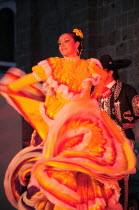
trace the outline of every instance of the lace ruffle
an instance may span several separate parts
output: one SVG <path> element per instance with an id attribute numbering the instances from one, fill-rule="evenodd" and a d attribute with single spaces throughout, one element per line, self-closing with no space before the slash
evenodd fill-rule
<path id="1" fill-rule="evenodd" d="M 57 81 L 56 78 L 53 77 L 54 71 L 52 67 L 50 61 L 49 63 L 49 59 L 48 59 L 40 62 L 39 63 L 44 70 L 47 76 L 47 81 L 43 83 L 43 87 L 44 91 L 46 91 L 48 95 L 53 95 L 57 93 L 61 93 L 63 97 L 67 99 L 68 100 L 77 100 L 82 98 L 88 90 L 84 85 L 86 83 L 87 85 L 87 82 L 90 86 L 95 85 L 98 83 L 99 79 L 99 75 L 97 74 L 90 78 L 81 82 L 81 88 L 77 90 L 70 89 L 68 84 L 62 83 L 57 77 Z M 53 62 L 52 64 L 55 68 L 56 66 L 56 62 L 58 58 L 55 60 L 51 62 Z M 60 72 L 60 69 L 59 70 Z"/>

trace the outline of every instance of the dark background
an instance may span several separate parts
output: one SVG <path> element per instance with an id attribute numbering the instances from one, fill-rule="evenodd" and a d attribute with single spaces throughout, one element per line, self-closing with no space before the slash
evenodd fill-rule
<path id="1" fill-rule="evenodd" d="M 9 67 L 15 66 L 23 70 L 28 73 L 31 72 L 31 67 L 41 60 L 53 56 L 59 56 L 57 45 L 57 40 L 60 34 L 64 32 L 71 31 L 75 28 L 78 28 L 82 30 L 84 34 L 84 44 L 85 48 L 82 57 L 87 58 L 94 57 L 99 59 L 104 54 L 110 54 L 114 60 L 126 58 L 131 60 L 132 62 L 130 66 L 124 69 L 119 70 L 120 80 L 129 84 L 136 88 L 139 93 L 139 0 L 56 0 L 0 0 L 0 77 L 4 74 Z M 32 132 L 32 128 L 6 103 L 2 97 L 0 97 L 0 132 L 1 147 L 0 160 L 2 168 L 1 173 L 0 206 L 4 206 L 4 209 L 13 210 L 12 206 L 8 203 L 3 190 L 3 179 L 6 168 L 8 164 L 13 157 L 23 146 L 27 146 Z M 139 197 L 139 179 L 139 175 L 133 177 L 132 190 L 135 194 L 134 196 Z M 139 142 L 139 132 L 138 125 L 135 131 L 136 135 L 136 142 Z"/>

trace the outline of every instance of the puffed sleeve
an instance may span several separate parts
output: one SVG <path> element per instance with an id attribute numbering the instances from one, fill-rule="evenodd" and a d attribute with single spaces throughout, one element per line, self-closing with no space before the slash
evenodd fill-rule
<path id="1" fill-rule="evenodd" d="M 107 77 L 107 73 L 103 68 L 99 60 L 97 59 L 92 58 L 90 59 L 89 60 L 89 72 L 90 72 L 92 76 L 97 75 L 99 75 L 100 79 L 101 80 Z"/>
<path id="2" fill-rule="evenodd" d="M 37 65 L 33 67 L 32 68 L 33 74 L 35 78 L 39 81 L 44 81 L 48 78 L 46 78 L 46 74 L 44 69 L 41 65 Z"/>
<path id="3" fill-rule="evenodd" d="M 11 90 L 16 92 L 28 86 L 29 85 L 36 83 L 39 81 L 45 81 L 46 79 L 46 75 L 42 67 L 38 65 L 37 65 L 33 67 L 32 70 L 34 72 L 25 75 L 18 79 L 12 83 L 11 82 L 8 86 L 8 88 Z"/>
<path id="4" fill-rule="evenodd" d="M 93 59 L 89 59 L 89 71 L 92 76 L 93 79 L 93 77 L 96 78 L 96 82 L 95 86 L 94 91 L 93 91 L 91 96 L 94 98 L 99 99 L 101 97 L 102 91 L 103 89 L 108 76 L 108 74 L 103 68 L 100 62 L 98 61 L 100 60 L 95 59 L 91 58 Z"/>

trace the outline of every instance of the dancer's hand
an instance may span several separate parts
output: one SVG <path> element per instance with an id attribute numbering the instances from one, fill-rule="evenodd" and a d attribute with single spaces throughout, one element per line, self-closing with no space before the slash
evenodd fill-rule
<path id="1" fill-rule="evenodd" d="M 93 83 L 93 79 L 91 78 L 89 78 L 87 79 L 82 82 L 82 86 L 84 94 L 82 97 L 82 100 L 90 99 L 90 93 L 91 87 Z"/>
<path id="2" fill-rule="evenodd" d="M 0 83 L 0 92 L 9 93 L 9 90 L 7 85 L 4 85 Z"/>

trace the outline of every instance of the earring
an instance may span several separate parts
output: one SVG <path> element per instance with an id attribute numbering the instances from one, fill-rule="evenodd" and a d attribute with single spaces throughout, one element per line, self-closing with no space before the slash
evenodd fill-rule
<path id="1" fill-rule="evenodd" d="M 80 55 L 79 49 L 77 47 L 77 54 Z"/>

